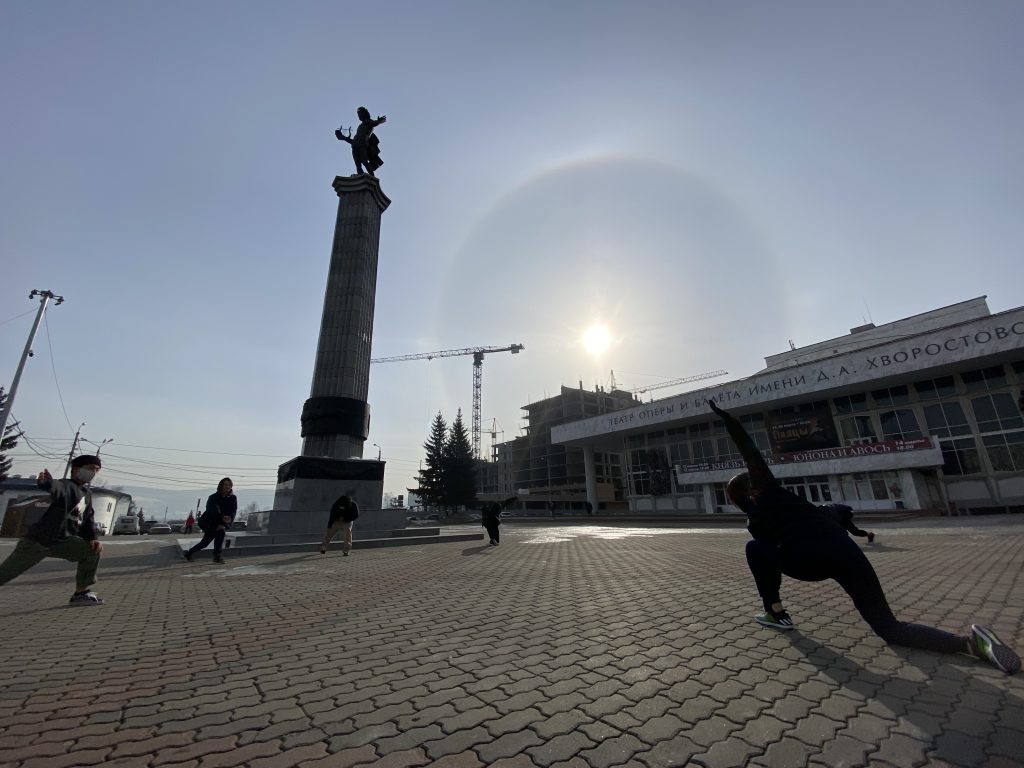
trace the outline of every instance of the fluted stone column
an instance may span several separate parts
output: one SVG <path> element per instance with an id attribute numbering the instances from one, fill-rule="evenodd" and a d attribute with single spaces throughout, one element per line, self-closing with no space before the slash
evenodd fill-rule
<path id="1" fill-rule="evenodd" d="M 391 527 L 404 527 L 404 517 L 391 521 L 388 510 L 380 510 L 383 491 L 384 462 L 362 458 L 364 445 L 369 433 L 370 410 L 367 402 L 381 216 L 390 204 L 377 179 L 368 175 L 336 177 L 333 183 L 339 202 L 310 396 L 303 406 L 301 419 L 302 455 L 280 466 L 274 504 L 269 519 L 270 533 L 293 533 L 320 530 L 326 526 L 326 512 L 337 497 L 344 493 L 354 498 L 361 508 L 360 525 Z M 363 511 L 378 511 L 368 516 Z"/>
<path id="2" fill-rule="evenodd" d="M 391 205 L 374 176 L 336 177 L 332 186 L 340 197 L 310 397 L 305 404 L 302 415 L 303 457 L 361 458 L 369 427 L 370 410 L 367 403 L 381 214 Z"/>

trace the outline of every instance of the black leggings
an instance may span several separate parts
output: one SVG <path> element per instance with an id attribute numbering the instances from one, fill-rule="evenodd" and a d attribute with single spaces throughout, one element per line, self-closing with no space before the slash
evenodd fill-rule
<path id="1" fill-rule="evenodd" d="M 203 537 L 200 542 L 189 549 L 189 555 L 206 548 L 212 541 L 214 545 L 213 551 L 214 557 L 220 557 L 222 550 L 226 532 L 224 529 L 211 531 L 203 531 Z"/>
<path id="2" fill-rule="evenodd" d="M 874 569 L 857 544 L 846 535 L 820 539 L 797 540 L 780 547 L 769 541 L 749 540 L 746 546 L 747 561 L 766 609 L 781 601 L 779 594 L 782 573 L 799 581 L 813 582 L 834 579 L 852 599 L 856 608 L 875 633 L 888 643 L 946 653 L 965 652 L 965 638 L 930 627 L 898 621 L 890 609 Z"/>
<path id="3" fill-rule="evenodd" d="M 490 539 L 496 542 L 500 542 L 500 524 L 496 523 L 488 523 L 483 525 L 488 533 Z"/>

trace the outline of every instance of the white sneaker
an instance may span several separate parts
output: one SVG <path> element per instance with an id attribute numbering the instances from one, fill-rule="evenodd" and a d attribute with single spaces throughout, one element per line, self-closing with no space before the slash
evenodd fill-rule
<path id="1" fill-rule="evenodd" d="M 69 602 L 69 606 L 92 606 L 101 605 L 105 602 L 92 591 L 88 590 L 82 593 L 77 593 L 73 594 Z"/>

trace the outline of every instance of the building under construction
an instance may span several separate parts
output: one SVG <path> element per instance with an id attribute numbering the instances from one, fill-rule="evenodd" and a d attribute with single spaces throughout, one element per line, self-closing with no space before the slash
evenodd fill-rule
<path id="1" fill-rule="evenodd" d="M 584 449 L 551 444 L 551 427 L 635 406 L 641 402 L 632 393 L 618 389 L 607 391 L 599 385 L 593 391 L 584 389 L 581 382 L 579 388 L 562 387 L 558 395 L 524 406 L 526 425 L 522 436 L 493 446 L 491 461 L 479 463 L 477 474 L 478 496 L 487 501 L 517 496 L 521 499 L 521 508 L 528 510 L 584 513 L 587 498 Z M 621 454 L 594 452 L 594 465 L 598 506 L 602 510 L 627 508 L 624 471 Z"/>

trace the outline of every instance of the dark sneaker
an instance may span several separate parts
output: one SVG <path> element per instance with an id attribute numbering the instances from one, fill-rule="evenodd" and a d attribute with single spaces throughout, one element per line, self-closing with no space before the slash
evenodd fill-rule
<path id="1" fill-rule="evenodd" d="M 349 556 L 349 552 L 345 550 L 343 550 L 343 556 Z"/>
<path id="2" fill-rule="evenodd" d="M 874 532 L 869 532 L 867 535 L 867 540 L 869 544 L 874 542 L 875 536 Z"/>
<path id="3" fill-rule="evenodd" d="M 1014 651 L 1000 641 L 992 630 L 976 624 L 971 626 L 971 635 L 969 641 L 972 652 L 977 657 L 990 663 L 1006 673 L 1013 674 L 1021 669 L 1021 659 Z"/>
<path id="4" fill-rule="evenodd" d="M 69 606 L 93 606 L 102 605 L 104 602 L 100 597 L 91 591 L 87 591 L 73 594 L 69 602 Z"/>
<path id="5" fill-rule="evenodd" d="M 186 561 L 191 562 L 193 562 L 193 556 L 190 550 L 184 550 L 183 553 L 183 557 Z"/>
<path id="6" fill-rule="evenodd" d="M 321 547 L 319 551 L 320 551 L 320 554 L 326 554 L 327 550 L 325 549 L 327 548 Z"/>
<path id="7" fill-rule="evenodd" d="M 790 630 L 794 629 L 794 625 L 788 614 L 784 611 L 777 613 L 770 611 L 766 611 L 755 615 L 755 621 L 762 625 L 771 627 L 782 630 Z"/>
<path id="8" fill-rule="evenodd" d="M 219 556 L 214 556 L 213 561 L 216 564 L 224 564 L 225 562 L 223 558 L 224 557 L 217 555 Z"/>

